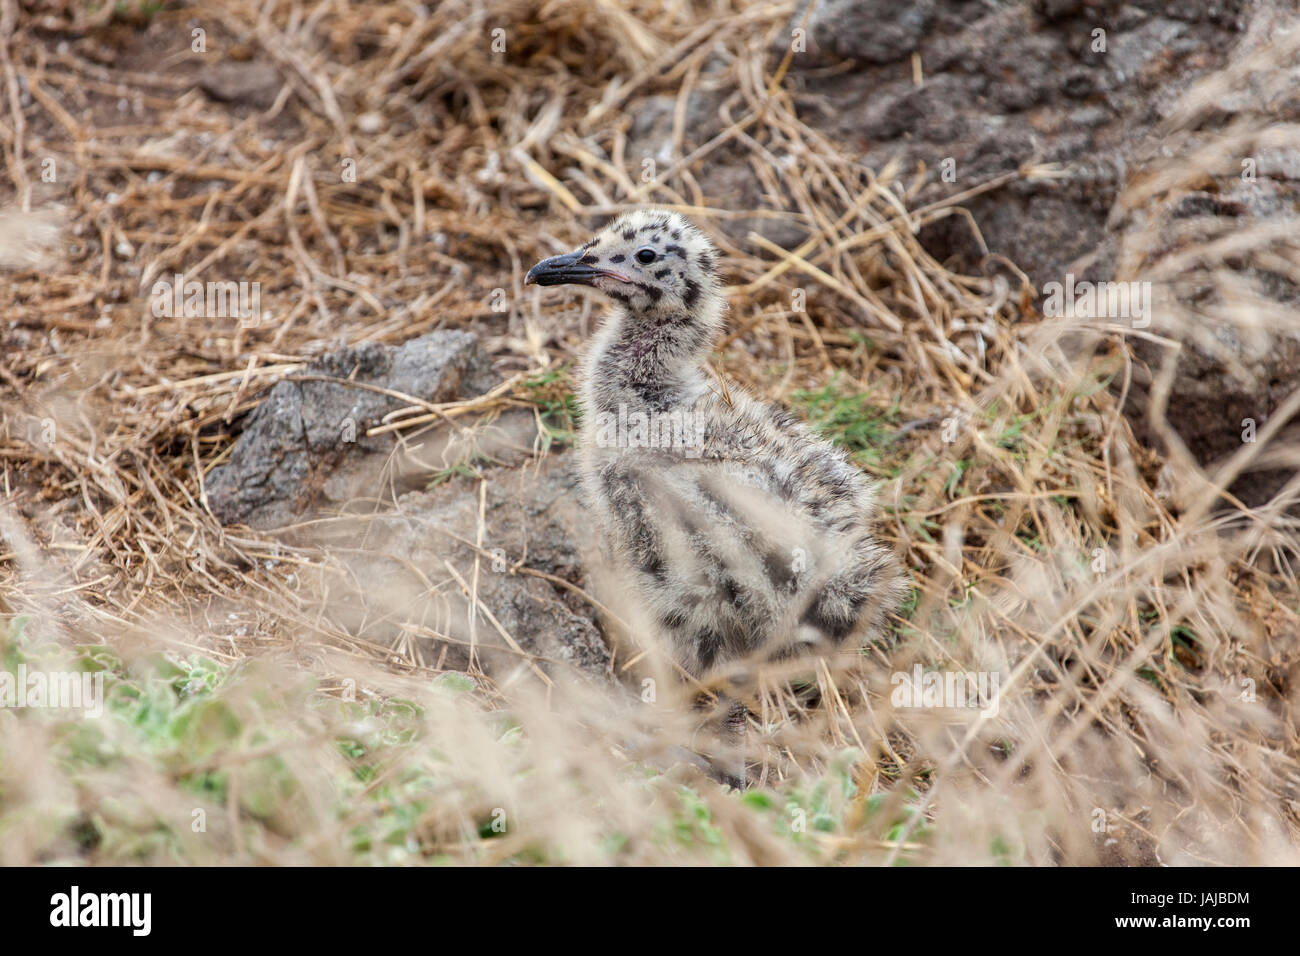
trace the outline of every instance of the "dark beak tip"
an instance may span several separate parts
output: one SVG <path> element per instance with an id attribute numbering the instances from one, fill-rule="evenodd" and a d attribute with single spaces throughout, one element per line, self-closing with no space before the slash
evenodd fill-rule
<path id="1" fill-rule="evenodd" d="M 549 271 L 552 267 L 553 259 L 546 259 L 537 263 L 529 269 L 525 276 L 524 285 L 546 285 L 545 280 Z"/>
<path id="2" fill-rule="evenodd" d="M 525 276 L 524 285 L 533 284 L 543 286 L 570 284 L 591 284 L 591 280 L 598 274 L 594 269 L 581 264 L 582 252 L 579 251 L 545 259 L 533 266 Z"/>

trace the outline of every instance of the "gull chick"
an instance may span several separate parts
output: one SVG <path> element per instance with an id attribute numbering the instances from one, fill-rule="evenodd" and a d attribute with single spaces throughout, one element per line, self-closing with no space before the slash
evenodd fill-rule
<path id="1" fill-rule="evenodd" d="M 574 252 L 542 260 L 527 273 L 525 283 L 587 285 L 611 299 L 613 308 L 595 336 L 581 370 L 580 399 L 583 411 L 578 450 L 581 486 L 618 592 L 615 600 L 634 603 L 632 618 L 667 640 L 677 662 L 694 677 L 704 678 L 740 661 L 775 660 L 810 652 L 822 654 L 878 635 L 904 588 L 893 552 L 871 532 L 875 510 L 870 483 L 842 452 L 783 411 L 712 379 L 705 364 L 723 329 L 724 302 L 716 249 L 704 234 L 680 214 L 642 209 L 623 216 Z"/>

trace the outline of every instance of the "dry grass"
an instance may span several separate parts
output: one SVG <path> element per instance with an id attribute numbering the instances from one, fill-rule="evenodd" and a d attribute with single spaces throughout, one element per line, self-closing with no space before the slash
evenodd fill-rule
<path id="1" fill-rule="evenodd" d="M 10 0 L 0 3 L 0 140 L 16 206 L 56 206 L 69 225 L 66 254 L 49 269 L 14 273 L 4 328 L 0 611 L 15 616 L 0 634 L 5 662 L 107 669 L 111 713 L 95 723 L 32 710 L 1 714 L 0 861 L 371 862 L 784 863 L 1295 863 L 1298 859 L 1295 528 L 1296 483 L 1254 513 L 1221 495 L 1243 461 L 1206 475 L 1185 454 L 1172 461 L 1178 495 L 1156 489 L 1162 458 L 1137 443 L 1118 408 L 1132 373 L 1131 329 L 1084 320 L 1041 319 L 1014 264 L 991 260 L 987 276 L 955 275 L 916 243 L 920 223 L 961 212 L 963 197 L 912 210 L 916 170 L 868 170 L 802 121 L 769 45 L 782 37 L 794 5 L 448 3 L 424 17 L 399 2 L 354 10 L 314 1 L 275 9 L 221 0 L 203 8 L 210 59 L 250 54 L 275 63 L 287 85 L 271 108 L 242 117 L 193 89 L 189 9 L 94 28 L 56 5 L 44 15 L 81 40 L 61 50 Z M 339 342 L 398 342 L 435 328 L 473 328 L 510 384 L 470 408 L 411 409 L 395 430 L 411 438 L 539 398 L 526 384 L 581 352 L 591 308 L 522 289 L 527 265 L 578 240 L 607 215 L 648 202 L 689 211 L 721 244 L 731 285 L 730 333 L 716 357 L 719 375 L 806 410 L 880 478 L 888 535 L 913 575 L 914 593 L 889 644 L 818 669 L 815 695 L 770 682 L 748 736 L 760 783 L 741 796 L 684 767 L 653 769 L 673 747 L 690 745 L 694 719 L 674 692 L 651 708 L 584 683 L 473 673 L 473 690 L 408 647 L 367 640 L 328 595 L 345 586 L 346 556 L 217 524 L 205 507 L 203 476 L 229 453 L 235 423 L 277 379 Z M 771 214 L 801 224 L 811 238 L 790 254 L 754 234 L 733 242 L 717 227 L 745 211 L 710 208 L 693 171 L 737 150 L 766 190 Z M 152 283 L 177 271 L 189 278 L 260 281 L 267 322 L 155 318 L 147 302 Z M 998 673 L 997 712 L 894 707 L 890 674 L 926 668 Z M 625 151 L 628 123 L 645 95 L 679 96 L 671 164 L 649 185 Z M 690 151 L 682 140 L 685 99 L 696 85 L 725 91 L 722 134 Z M 109 67 L 86 58 L 101 43 L 135 52 Z M 41 157 L 67 171 L 50 187 L 38 182 Z M 1261 307 L 1234 286 L 1226 301 L 1245 314 Z M 504 27 L 508 52 L 492 53 L 493 27 Z M 508 313 L 491 310 L 492 290 L 505 289 Z M 366 612 L 385 613 L 382 590 Z"/>

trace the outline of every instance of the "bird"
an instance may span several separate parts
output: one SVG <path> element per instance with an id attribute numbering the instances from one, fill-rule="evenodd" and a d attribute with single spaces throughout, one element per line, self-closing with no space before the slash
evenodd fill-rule
<path id="1" fill-rule="evenodd" d="M 843 451 L 782 409 L 710 374 L 707 363 L 724 330 L 726 306 L 718 249 L 688 218 L 673 211 L 640 207 L 621 216 L 574 251 L 544 259 L 527 271 L 525 285 L 577 285 L 597 290 L 611 305 L 578 368 L 577 395 L 581 412 L 577 442 L 579 488 L 618 595 L 663 640 L 682 670 L 697 680 L 754 663 L 829 654 L 847 645 L 876 639 L 904 593 L 904 576 L 893 551 L 872 529 L 877 516 L 872 482 Z M 731 720 L 744 713 L 733 699 Z"/>

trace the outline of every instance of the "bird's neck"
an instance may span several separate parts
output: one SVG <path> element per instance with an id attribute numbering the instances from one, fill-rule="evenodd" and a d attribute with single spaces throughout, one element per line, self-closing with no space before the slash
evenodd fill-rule
<path id="1" fill-rule="evenodd" d="M 705 362 L 721 330 L 721 307 L 715 307 L 704 313 L 658 313 L 646 315 L 616 309 L 595 336 L 586 363 L 586 372 L 583 390 L 585 403 L 591 412 L 616 411 L 620 404 L 653 412 L 691 403 L 708 387 Z"/>

